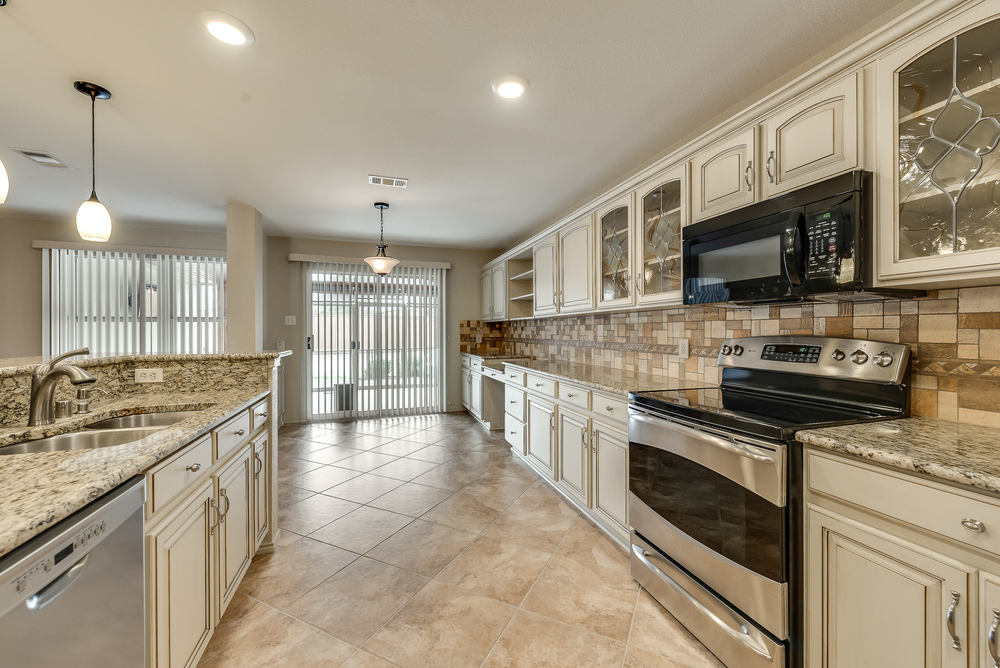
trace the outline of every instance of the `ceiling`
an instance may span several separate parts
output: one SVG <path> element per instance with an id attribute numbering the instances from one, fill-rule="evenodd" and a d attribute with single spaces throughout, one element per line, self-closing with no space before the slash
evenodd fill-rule
<path id="1" fill-rule="evenodd" d="M 565 215 L 712 118 L 891 8 L 898 0 L 719 0 L 707 3 L 687 0 L 339 0 L 176 0 L 156 3 L 131 0 L 11 0 L 0 11 L 0 58 L 4 64 L 0 103 L 0 157 L 10 173 L 11 191 L 0 217 L 73 221 L 78 205 L 90 195 L 89 99 L 73 90 L 73 80 L 85 79 L 110 88 L 114 98 L 97 104 L 97 191 L 117 224 L 223 231 L 226 203 L 248 203 L 262 212 L 268 235 L 365 240 L 377 235 L 378 215 L 371 203 L 385 199 L 387 243 L 476 248 L 502 248 Z M 197 18 L 203 10 L 225 11 L 249 24 L 257 38 L 251 46 L 234 48 L 212 39 Z M 493 79 L 508 72 L 527 77 L 531 87 L 521 99 L 503 100 L 490 90 Z M 47 150 L 74 170 L 46 169 L 10 151 L 9 147 Z M 367 185 L 369 173 L 411 179 L 406 190 Z"/>

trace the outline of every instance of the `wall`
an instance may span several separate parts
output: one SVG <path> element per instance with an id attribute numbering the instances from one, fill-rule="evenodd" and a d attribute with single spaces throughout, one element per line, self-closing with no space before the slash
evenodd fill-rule
<path id="1" fill-rule="evenodd" d="M 0 359 L 41 355 L 42 335 L 42 251 L 32 249 L 32 240 L 50 240 L 72 242 L 81 242 L 71 216 L 65 221 L 0 220 L 0 317 Z M 226 251 L 226 234 L 176 229 L 156 229 L 120 226 L 114 228 L 111 243 L 125 245 L 183 248 Z M 101 244 L 93 244 L 94 248 L 99 248 Z"/>
<path id="2" fill-rule="evenodd" d="M 302 392 L 304 362 L 305 305 L 301 263 L 287 261 L 289 253 L 359 258 L 374 254 L 374 237 L 372 243 L 359 243 L 269 236 L 266 241 L 265 266 L 265 349 L 272 349 L 278 340 L 285 340 L 285 348 L 294 351 L 294 356 L 282 360 L 285 369 L 286 423 L 305 420 Z M 499 253 L 495 250 L 449 249 L 392 245 L 388 251 L 393 257 L 405 260 L 452 263 L 452 269 L 447 272 L 447 298 L 446 302 L 448 410 L 462 410 L 459 347 L 461 321 L 480 317 L 480 268 Z M 295 315 L 297 324 L 291 327 L 284 324 L 286 315 Z"/>
<path id="3" fill-rule="evenodd" d="M 488 324 L 477 321 L 462 322 L 462 348 L 483 347 L 507 354 L 524 355 L 715 383 L 721 379 L 716 361 L 723 339 L 744 336 L 788 334 L 828 335 L 912 344 L 912 414 L 1000 427 L 1000 286 L 941 291 L 919 300 L 737 308 L 700 306 Z M 677 356 L 679 338 L 690 338 L 691 356 L 685 361 Z M 476 334 L 483 334 L 483 345 L 475 345 Z"/>

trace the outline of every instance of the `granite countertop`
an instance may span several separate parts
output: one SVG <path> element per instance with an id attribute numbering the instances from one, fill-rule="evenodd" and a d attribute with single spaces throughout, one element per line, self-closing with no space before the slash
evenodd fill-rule
<path id="1" fill-rule="evenodd" d="M 94 407 L 94 412 L 89 415 L 60 420 L 56 424 L 33 428 L 18 426 L 0 429 L 0 444 L 8 444 L 76 430 L 86 424 L 117 416 L 146 412 L 197 410 L 192 416 L 133 443 L 96 449 L 0 456 L 0 495 L 3 510 L 0 514 L 0 556 L 8 552 L 127 480 L 143 472 L 207 431 L 229 415 L 247 407 L 266 395 L 266 391 L 229 390 L 199 393 L 154 393 L 122 397 Z"/>
<path id="2" fill-rule="evenodd" d="M 230 360 L 276 359 L 292 355 L 293 351 L 262 350 L 252 353 L 177 354 L 129 355 L 108 356 L 96 353 L 69 358 L 64 362 L 81 368 L 134 361 L 151 362 Z M 52 356 L 26 357 L 0 359 L 0 377 L 14 376 L 32 372 L 36 366 L 51 361 Z"/>
<path id="3" fill-rule="evenodd" d="M 467 355 L 485 360 L 521 359 L 528 358 L 524 355 L 519 355 L 492 353 L 488 353 L 480 351 L 468 351 L 460 354 Z"/>
<path id="4" fill-rule="evenodd" d="M 1000 494 L 1000 445 L 995 428 L 922 417 L 904 419 L 833 427 L 797 432 L 796 439 L 807 444 L 871 461 Z"/>
<path id="5" fill-rule="evenodd" d="M 535 360 L 531 361 L 509 362 L 504 366 L 510 366 L 560 377 L 607 392 L 627 396 L 629 392 L 686 389 L 713 388 L 715 384 L 620 370 L 581 364 L 554 361 Z"/>

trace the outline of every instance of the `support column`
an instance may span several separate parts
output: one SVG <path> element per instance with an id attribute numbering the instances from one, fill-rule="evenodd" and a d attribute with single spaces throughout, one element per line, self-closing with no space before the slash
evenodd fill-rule
<path id="1" fill-rule="evenodd" d="M 227 352 L 236 353 L 254 352 L 263 349 L 264 295 L 263 283 L 264 261 L 264 241 L 261 213 L 251 206 L 238 204 L 227 205 L 227 325 Z"/>

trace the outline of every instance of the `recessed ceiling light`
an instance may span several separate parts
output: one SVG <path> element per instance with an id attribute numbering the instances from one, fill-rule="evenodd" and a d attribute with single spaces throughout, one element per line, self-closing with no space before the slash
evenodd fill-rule
<path id="1" fill-rule="evenodd" d="M 519 97 L 526 91 L 529 86 L 529 82 L 524 78 L 516 75 L 504 75 L 494 80 L 492 88 L 495 93 L 504 98 L 515 98 Z"/>
<path id="2" fill-rule="evenodd" d="M 230 15 L 216 11 L 205 11 L 198 16 L 212 35 L 224 43 L 236 46 L 248 45 L 254 42 L 254 35 L 252 31 L 245 23 Z"/>

